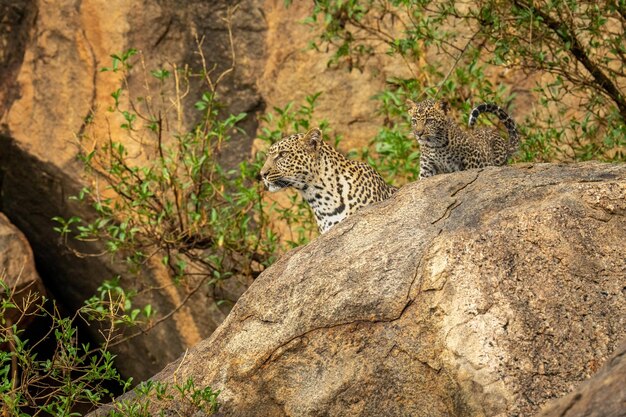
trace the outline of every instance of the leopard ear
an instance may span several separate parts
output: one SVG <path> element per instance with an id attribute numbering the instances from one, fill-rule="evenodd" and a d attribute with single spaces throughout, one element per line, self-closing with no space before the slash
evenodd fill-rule
<path id="1" fill-rule="evenodd" d="M 437 107 L 447 114 L 448 110 L 449 110 L 449 106 L 448 102 L 442 99 L 438 102 L 437 103 Z"/>
<path id="2" fill-rule="evenodd" d="M 322 141 L 322 131 L 318 128 L 311 128 L 305 135 L 303 140 L 310 150 L 314 152 L 318 150 L 321 145 Z"/>
<path id="3" fill-rule="evenodd" d="M 417 107 L 417 104 L 411 100 L 409 99 L 408 98 L 405 102 L 406 106 L 410 109 L 414 107 Z"/>

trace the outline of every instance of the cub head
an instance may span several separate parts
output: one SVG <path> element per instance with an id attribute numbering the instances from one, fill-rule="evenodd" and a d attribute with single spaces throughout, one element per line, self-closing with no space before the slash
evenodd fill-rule
<path id="1" fill-rule="evenodd" d="M 448 140 L 446 132 L 447 118 L 449 107 L 445 101 L 436 101 L 428 99 L 416 104 L 410 100 L 407 100 L 413 133 L 420 146 L 437 147 L 447 146 Z"/>
<path id="2" fill-rule="evenodd" d="M 287 187 L 292 187 L 304 191 L 317 175 L 317 162 L 322 144 L 322 131 L 318 128 L 314 128 L 304 134 L 300 133 L 283 138 L 269 148 L 266 161 L 260 172 L 260 177 L 269 191 L 274 192 Z"/>

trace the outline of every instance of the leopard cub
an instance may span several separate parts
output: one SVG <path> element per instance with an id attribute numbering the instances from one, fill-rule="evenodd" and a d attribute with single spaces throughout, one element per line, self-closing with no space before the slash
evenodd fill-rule
<path id="1" fill-rule="evenodd" d="M 475 129 L 468 132 L 461 129 L 448 115 L 449 108 L 447 102 L 428 99 L 418 103 L 407 100 L 414 135 L 420 146 L 421 155 L 420 160 L 420 179 L 440 174 L 488 166 L 500 166 L 505 165 L 507 161 L 517 150 L 519 143 L 519 137 L 515 123 L 506 112 L 496 105 L 491 103 L 480 104 L 472 110 L 469 120 L 469 127 L 474 126 L 477 118 L 481 113 L 491 113 L 496 114 L 508 132 L 508 140 L 504 139 L 496 129 L 490 128 Z"/>

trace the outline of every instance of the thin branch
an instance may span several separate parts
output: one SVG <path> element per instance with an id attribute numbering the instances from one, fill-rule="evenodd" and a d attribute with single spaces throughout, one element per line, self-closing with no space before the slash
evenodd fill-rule
<path id="1" fill-rule="evenodd" d="M 439 82 L 439 87 L 435 96 L 436 98 L 441 90 L 441 89 L 450 76 L 469 47 L 473 42 L 475 38 L 481 31 L 480 29 L 472 35 L 456 58 L 454 62 L 451 66 L 447 74 L 442 81 Z"/>
<path id="2" fill-rule="evenodd" d="M 556 20 L 542 10 L 521 0 L 513 0 L 514 4 L 519 7 L 528 9 L 541 18 L 547 27 L 562 41 L 571 45 L 570 52 L 578 62 L 580 62 L 591 75 L 597 84 L 599 88 L 603 90 L 617 106 L 621 116 L 626 124 L 626 99 L 621 91 L 603 71 L 593 62 L 576 36 L 568 26 Z"/>
<path id="3" fill-rule="evenodd" d="M 110 344 L 109 347 L 112 347 L 128 341 L 140 335 L 145 335 L 149 331 L 158 325 L 167 320 L 180 310 L 195 293 L 199 290 L 209 277 L 208 273 L 204 278 L 199 281 L 199 282 L 191 291 L 187 293 L 183 300 L 172 310 L 158 320 L 157 320 L 150 325 L 145 328 L 138 331 L 117 341 Z"/>

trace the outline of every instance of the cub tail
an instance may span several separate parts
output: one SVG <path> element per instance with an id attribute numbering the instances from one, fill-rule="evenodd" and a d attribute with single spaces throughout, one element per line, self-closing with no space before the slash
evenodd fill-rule
<path id="1" fill-rule="evenodd" d="M 519 134 L 515 123 L 511 117 L 499 106 L 493 103 L 484 103 L 475 107 L 471 112 L 469 119 L 469 128 L 474 126 L 479 115 L 483 113 L 491 113 L 496 115 L 508 131 L 509 139 L 509 156 L 510 156 L 517 151 L 519 144 Z"/>

